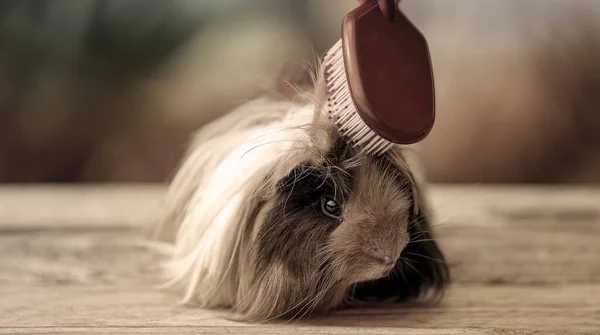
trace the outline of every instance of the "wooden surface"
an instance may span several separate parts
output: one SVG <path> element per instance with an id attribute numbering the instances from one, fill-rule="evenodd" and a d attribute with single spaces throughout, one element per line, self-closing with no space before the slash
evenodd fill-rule
<path id="1" fill-rule="evenodd" d="M 436 187 L 432 192 L 440 226 L 436 227 L 442 247 L 449 258 L 455 281 L 441 307 L 433 308 L 422 307 L 344 311 L 331 316 L 282 324 L 250 325 L 228 321 L 217 313 L 178 306 L 172 293 L 155 289 L 157 278 L 154 269 L 156 257 L 136 243 L 140 228 L 153 220 L 159 211 L 164 188 L 157 186 L 90 186 L 84 187 L 0 187 L 0 333 L 20 334 L 49 333 L 79 334 L 96 333 L 119 334 L 179 334 L 220 333 L 275 334 L 308 333 L 455 334 L 600 334 L 600 189 L 566 188 L 483 187 Z"/>

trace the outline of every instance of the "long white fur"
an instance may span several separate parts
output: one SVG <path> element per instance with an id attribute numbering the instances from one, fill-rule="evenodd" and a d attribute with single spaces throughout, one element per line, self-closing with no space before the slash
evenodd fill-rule
<path id="1" fill-rule="evenodd" d="M 182 302 L 195 301 L 204 306 L 230 306 L 235 305 L 240 285 L 238 259 L 241 255 L 240 244 L 247 231 L 251 213 L 260 197 L 256 192 L 261 189 L 262 184 L 277 180 L 293 168 L 299 158 L 293 159 L 295 147 L 304 149 L 316 143 L 309 137 L 309 129 L 314 120 L 314 114 L 318 107 L 312 103 L 270 102 L 259 100 L 245 105 L 222 119 L 201 130 L 197 135 L 188 155 L 170 186 L 166 201 L 167 214 L 155 233 L 166 240 L 174 236 L 174 249 L 172 257 L 165 266 L 168 284 L 180 286 L 186 290 Z M 273 175 L 273 165 L 278 165 L 278 176 Z"/>

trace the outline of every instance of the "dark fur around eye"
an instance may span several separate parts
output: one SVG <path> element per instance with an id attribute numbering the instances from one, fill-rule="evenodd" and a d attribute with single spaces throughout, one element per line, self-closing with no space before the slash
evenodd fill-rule
<path id="1" fill-rule="evenodd" d="M 305 208 L 317 205 L 320 212 L 320 203 L 322 198 L 328 196 L 332 197 L 337 203 L 342 204 L 347 197 L 352 183 L 352 171 L 343 169 L 339 164 L 350 156 L 347 144 L 341 138 L 326 155 L 323 164 L 316 166 L 308 163 L 300 164 L 285 178 L 280 183 L 280 193 L 282 197 L 287 199 L 286 204 L 286 212 L 293 208 Z"/>
<path id="2" fill-rule="evenodd" d="M 320 199 L 334 191 L 334 181 L 329 178 L 319 171 L 319 167 L 303 164 L 298 166 L 284 179 L 280 182 L 280 194 L 287 199 L 286 203 L 287 211 L 316 205 L 320 203 Z"/>
<path id="3" fill-rule="evenodd" d="M 346 158 L 345 144 L 340 141 L 326 157 L 325 161 L 320 165 L 300 164 L 279 183 L 277 202 L 267 215 L 263 226 L 258 233 L 257 253 L 260 267 L 265 267 L 276 261 L 286 264 L 292 272 L 302 276 L 303 268 L 311 259 L 315 258 L 320 245 L 314 241 L 325 241 L 340 221 L 324 215 L 321 209 L 321 199 L 327 196 L 331 196 L 341 204 L 348 197 L 352 182 L 352 171 L 347 171 L 338 165 L 340 160 Z"/>

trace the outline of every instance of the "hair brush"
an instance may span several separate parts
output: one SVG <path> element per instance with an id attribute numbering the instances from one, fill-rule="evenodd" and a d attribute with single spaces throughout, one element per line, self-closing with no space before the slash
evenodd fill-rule
<path id="1" fill-rule="evenodd" d="M 341 134 L 348 138 L 353 146 L 362 147 L 368 154 L 379 155 L 385 152 L 395 144 L 412 144 L 420 141 L 428 135 L 434 123 L 435 115 L 433 75 L 427 41 L 417 28 L 398 9 L 398 0 L 363 1 L 361 5 L 348 14 L 343 20 L 342 29 L 342 37 L 325 55 L 322 68 L 327 92 L 327 100 L 324 108 L 328 115 L 337 125 Z"/>

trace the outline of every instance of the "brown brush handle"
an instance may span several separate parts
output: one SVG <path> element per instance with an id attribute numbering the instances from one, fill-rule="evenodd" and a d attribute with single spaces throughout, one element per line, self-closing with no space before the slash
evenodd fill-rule
<path id="1" fill-rule="evenodd" d="M 400 10 L 395 11 L 393 22 L 381 14 L 380 0 L 359 0 L 362 4 L 348 14 L 344 19 L 342 27 L 343 48 L 346 74 L 349 90 L 357 112 L 366 125 L 379 136 L 391 142 L 399 144 L 410 144 L 418 142 L 425 138 L 432 128 L 435 120 L 435 94 L 432 69 L 428 46 L 425 37 Z M 385 0 L 391 3 L 395 0 Z"/>
<path id="2" fill-rule="evenodd" d="M 400 0 L 357 0 L 362 4 L 372 1 L 377 1 L 381 10 L 384 15 L 384 17 L 388 20 L 392 22 L 395 20 L 397 11 L 398 11 L 398 7 Z"/>

